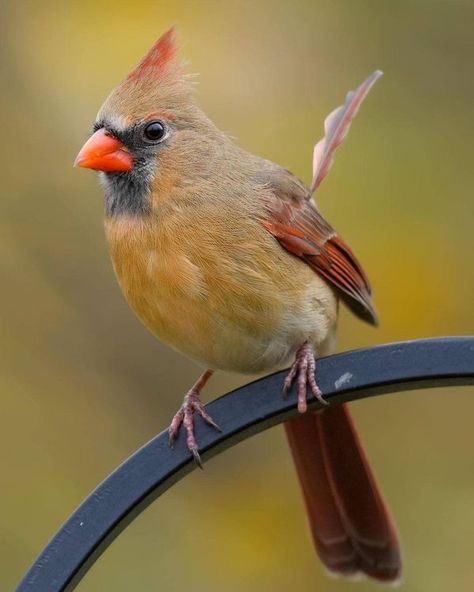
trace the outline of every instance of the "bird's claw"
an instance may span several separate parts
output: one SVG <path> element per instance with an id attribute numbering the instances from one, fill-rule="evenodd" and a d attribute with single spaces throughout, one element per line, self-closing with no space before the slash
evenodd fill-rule
<path id="1" fill-rule="evenodd" d="M 204 468 L 202 460 L 197 447 L 195 447 L 191 449 L 190 450 L 193 456 L 195 462 L 199 468 L 203 470 Z"/>
<path id="2" fill-rule="evenodd" d="M 294 361 L 289 372 L 284 381 L 283 387 L 283 391 L 286 395 L 291 388 L 296 378 L 297 385 L 297 392 L 298 412 L 305 413 L 307 409 L 307 387 L 309 387 L 314 397 L 323 405 L 328 405 L 328 403 L 324 398 L 322 393 L 317 384 L 314 376 L 315 370 L 315 359 L 313 349 L 311 345 L 306 342 L 297 352 Z"/>
<path id="3" fill-rule="evenodd" d="M 186 441 L 188 449 L 191 452 L 196 463 L 201 469 L 203 466 L 194 432 L 194 414 L 198 413 L 206 423 L 219 431 L 221 431 L 218 425 L 207 412 L 199 396 L 199 391 L 193 387 L 186 395 L 180 408 L 173 418 L 168 430 L 170 447 L 173 447 L 176 437 L 178 436 L 181 425 L 183 425 L 186 431 Z"/>

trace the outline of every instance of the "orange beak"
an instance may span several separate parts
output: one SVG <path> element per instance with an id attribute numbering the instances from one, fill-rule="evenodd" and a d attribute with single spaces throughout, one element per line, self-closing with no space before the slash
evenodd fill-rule
<path id="1" fill-rule="evenodd" d="M 76 158 L 74 166 L 92 169 L 105 172 L 128 172 L 132 170 L 133 166 L 133 161 L 132 157 L 121 142 L 113 136 L 107 133 L 105 129 L 101 128 L 92 135 L 83 146 Z"/>

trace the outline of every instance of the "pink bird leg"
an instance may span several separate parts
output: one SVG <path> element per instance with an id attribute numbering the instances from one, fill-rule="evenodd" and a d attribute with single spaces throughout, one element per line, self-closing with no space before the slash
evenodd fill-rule
<path id="1" fill-rule="evenodd" d="M 173 418 L 168 430 L 169 436 L 169 443 L 172 447 L 182 424 L 186 431 L 186 440 L 187 446 L 199 467 L 204 468 L 198 451 L 198 446 L 194 432 L 194 413 L 198 413 L 206 423 L 218 430 L 220 430 L 219 426 L 215 423 L 211 416 L 207 413 L 200 398 L 200 392 L 214 372 L 211 370 L 206 370 L 184 397 L 183 403 L 178 411 Z"/>
<path id="2" fill-rule="evenodd" d="M 295 379 L 297 383 L 297 390 L 298 412 L 305 413 L 307 409 L 307 387 L 309 387 L 314 397 L 323 405 L 329 405 L 324 399 L 322 393 L 317 384 L 314 376 L 315 370 L 315 358 L 313 348 L 309 343 L 305 343 L 297 350 L 293 364 L 284 382 L 283 390 L 285 394 L 289 392 Z"/>

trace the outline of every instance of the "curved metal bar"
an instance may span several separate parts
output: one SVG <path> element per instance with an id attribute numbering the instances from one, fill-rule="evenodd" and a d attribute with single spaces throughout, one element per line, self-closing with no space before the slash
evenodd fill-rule
<path id="1" fill-rule="evenodd" d="M 184 438 L 179 438 L 175 448 L 169 449 L 167 433 L 163 431 L 131 456 L 97 487 L 66 522 L 41 553 L 17 588 L 17 592 L 56 592 L 73 590 L 91 566 L 109 545 L 133 519 L 166 490 L 196 467 L 184 444 Z M 474 337 L 448 337 L 390 344 L 339 354 L 318 360 L 316 370 L 319 384 L 327 400 L 334 404 L 392 392 L 431 387 L 474 384 Z M 222 432 L 218 432 L 198 421 L 197 436 L 201 446 L 203 461 L 251 436 L 297 415 L 295 392 L 290 393 L 285 399 L 280 395 L 284 372 L 279 372 L 249 384 L 219 398 L 208 405 L 209 412 L 222 428 Z M 310 404 L 310 410 L 316 410 L 319 405 L 315 399 Z"/>

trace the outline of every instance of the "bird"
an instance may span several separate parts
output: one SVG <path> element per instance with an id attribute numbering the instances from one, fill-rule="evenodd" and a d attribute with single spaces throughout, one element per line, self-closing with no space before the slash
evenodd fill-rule
<path id="1" fill-rule="evenodd" d="M 283 167 L 245 151 L 214 125 L 197 104 L 194 80 L 181 59 L 174 26 L 165 32 L 127 77 L 111 92 L 98 112 L 91 135 L 78 154 L 74 165 L 98 171 L 105 198 L 105 230 L 115 274 L 127 301 L 142 323 L 159 339 L 196 362 L 205 370 L 186 395 L 168 430 L 171 445 L 183 429 L 187 446 L 198 464 L 202 466 L 194 429 L 195 418 L 220 429 L 201 402 L 200 392 L 216 370 L 252 375 L 291 367 L 282 387 L 284 393 L 296 388 L 298 416 L 285 422 L 285 430 L 302 490 L 314 546 L 325 568 L 333 574 L 352 578 L 362 576 L 384 583 L 396 583 L 401 578 L 401 558 L 398 531 L 376 482 L 347 405 L 328 405 L 317 383 L 316 358 L 333 353 L 340 301 L 368 324 L 378 324 L 370 283 L 354 253 L 319 211 L 312 197 L 331 167 L 335 150 L 345 137 L 355 113 L 380 74 L 378 70 L 346 97 L 345 103 L 325 118 L 325 136 L 313 148 L 313 179 L 310 187 Z M 308 411 L 307 397 L 318 399 L 317 412 Z"/>

